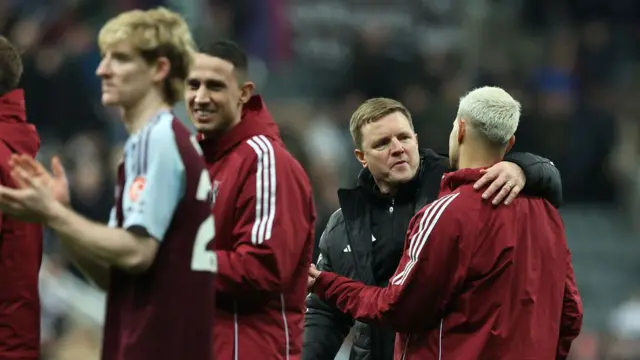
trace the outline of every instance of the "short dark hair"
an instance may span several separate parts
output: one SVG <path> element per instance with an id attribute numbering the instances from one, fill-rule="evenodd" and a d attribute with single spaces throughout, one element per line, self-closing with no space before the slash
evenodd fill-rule
<path id="1" fill-rule="evenodd" d="M 4 36 L 0 36 L 0 95 L 3 95 L 17 88 L 23 71 L 23 64 L 20 55 L 12 43 Z"/>
<path id="2" fill-rule="evenodd" d="M 229 40 L 220 40 L 211 43 L 201 48 L 202 53 L 225 60 L 232 63 L 236 71 L 248 72 L 248 61 L 246 53 L 242 49 L 241 47 L 234 42 Z"/>

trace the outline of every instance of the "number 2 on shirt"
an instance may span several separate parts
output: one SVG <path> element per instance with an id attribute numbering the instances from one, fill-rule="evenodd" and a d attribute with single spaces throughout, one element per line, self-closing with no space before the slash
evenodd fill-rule
<path id="1" fill-rule="evenodd" d="M 208 250 L 208 246 L 215 236 L 215 222 L 212 214 L 203 221 L 198 230 L 195 240 L 192 254 L 191 267 L 192 271 L 205 271 L 217 273 L 217 259 L 214 251 Z M 199 181 L 196 195 L 196 199 L 200 201 L 207 201 L 212 188 L 211 182 L 207 170 L 203 170 Z"/>

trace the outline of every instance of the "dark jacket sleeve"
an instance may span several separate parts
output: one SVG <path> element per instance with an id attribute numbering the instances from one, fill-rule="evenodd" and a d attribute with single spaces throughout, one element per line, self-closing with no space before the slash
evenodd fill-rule
<path id="1" fill-rule="evenodd" d="M 505 161 L 513 162 L 522 168 L 526 178 L 526 184 L 523 190 L 525 194 L 543 197 L 553 204 L 556 208 L 562 204 L 562 186 L 560 173 L 553 163 L 549 159 L 530 153 L 517 153 L 510 153 L 505 156 Z"/>
<path id="2" fill-rule="evenodd" d="M 353 319 L 341 312 L 335 307 L 328 304 L 313 293 L 308 295 L 306 302 L 307 304 L 307 310 L 305 315 L 303 348 L 302 355 L 302 360 L 319 360 L 334 359 L 354 323 Z M 317 268 L 322 271 L 333 272 L 328 249 L 328 243 L 327 239 L 331 236 L 338 236 L 345 235 L 338 233 L 343 227 L 337 225 L 341 216 L 340 210 L 332 215 L 320 240 L 320 254 L 317 264 Z"/>

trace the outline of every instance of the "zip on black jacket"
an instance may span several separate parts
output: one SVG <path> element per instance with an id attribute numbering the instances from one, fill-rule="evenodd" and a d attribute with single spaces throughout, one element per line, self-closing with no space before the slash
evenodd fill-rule
<path id="1" fill-rule="evenodd" d="M 376 201 L 384 201 L 384 196 L 376 196 L 371 190 L 377 191 L 373 178 L 366 168 L 359 175 L 358 186 L 352 189 L 340 189 L 338 193 L 341 207 L 331 216 L 321 237 L 319 246 L 320 252 L 316 268 L 361 281 L 368 285 L 385 286 L 389 278 L 380 278 L 385 272 L 379 270 L 380 260 L 376 261 L 372 235 L 376 230 L 371 221 L 372 207 L 379 206 Z M 428 149 L 420 151 L 420 165 L 415 178 L 400 189 L 399 194 L 409 195 L 400 206 L 388 198 L 388 206 L 394 205 L 393 224 L 375 224 L 393 233 L 396 244 L 385 244 L 400 247 L 400 255 L 388 258 L 385 267 L 395 268 L 400 258 L 406 227 L 411 217 L 423 207 L 437 198 L 442 175 L 450 170 L 448 158 Z M 302 360 L 333 360 L 354 323 L 354 320 L 321 300 L 311 293 L 307 298 Z M 559 172 L 550 160 L 528 153 L 511 153 L 504 159 L 519 165 L 523 170 L 527 180 L 523 193 L 544 197 L 557 207 L 561 204 L 562 198 L 561 178 Z M 393 360 L 394 332 L 355 321 L 355 333 L 350 360 Z M 404 224 L 405 229 L 393 230 L 395 224 Z M 386 253 L 398 253 L 392 249 Z"/>

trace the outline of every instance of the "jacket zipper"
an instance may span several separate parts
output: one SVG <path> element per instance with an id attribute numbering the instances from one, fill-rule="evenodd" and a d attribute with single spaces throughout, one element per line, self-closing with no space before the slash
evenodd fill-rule
<path id="1" fill-rule="evenodd" d="M 395 201 L 395 198 L 392 198 L 391 200 L 391 204 L 389 208 L 389 213 L 392 214 L 393 214 Z"/>

